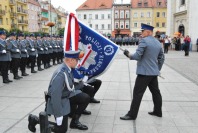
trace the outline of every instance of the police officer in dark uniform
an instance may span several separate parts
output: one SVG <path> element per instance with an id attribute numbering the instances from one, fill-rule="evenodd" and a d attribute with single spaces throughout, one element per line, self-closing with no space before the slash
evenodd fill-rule
<path id="1" fill-rule="evenodd" d="M 5 39 L 6 39 L 6 32 L 4 30 L 0 30 L 0 60 L 1 70 L 0 70 L 2 75 L 3 81 L 3 83 L 9 83 L 13 81 L 11 80 L 9 80 L 8 75 L 8 70 L 11 59 L 11 55 L 10 51 L 11 49 L 11 45 L 8 44 Z"/>
<path id="2" fill-rule="evenodd" d="M 38 72 L 34 70 L 36 59 L 37 52 L 36 49 L 36 45 L 34 39 L 34 34 L 32 34 L 31 33 L 30 38 L 27 42 L 28 42 L 27 45 L 28 50 L 29 58 L 31 65 L 31 73 L 35 73 Z"/>
<path id="3" fill-rule="evenodd" d="M 21 58 L 20 65 L 20 69 L 22 73 L 22 76 L 27 76 L 30 75 L 26 73 L 26 66 L 28 57 L 29 57 L 27 49 L 26 41 L 24 39 L 24 34 L 23 33 L 19 33 L 18 36 L 18 42 L 21 52 Z"/>
<path id="4" fill-rule="evenodd" d="M 44 50 L 43 59 L 44 68 L 46 69 L 49 68 L 48 63 L 49 53 L 48 46 L 47 37 L 46 39 L 47 35 L 44 35 L 43 38 L 43 46 L 42 46 Z"/>
<path id="5" fill-rule="evenodd" d="M 56 41 L 56 39 L 55 35 L 52 36 L 51 45 L 53 49 L 53 65 L 57 65 L 56 62 L 57 58 L 58 48 Z"/>
<path id="6" fill-rule="evenodd" d="M 89 102 L 89 98 L 90 98 L 87 94 L 83 93 L 79 90 L 75 90 L 74 86 L 73 77 L 73 70 L 76 66 L 78 62 L 79 55 L 80 51 L 67 51 L 69 52 L 65 52 L 65 55 L 64 62 L 54 73 L 50 82 L 49 88 L 48 89 L 48 93 L 49 97 L 47 101 L 47 107 L 46 111 L 48 115 L 49 114 L 54 115 L 56 123 L 50 122 L 48 123 L 50 123 L 52 132 L 59 133 L 66 133 L 68 128 L 68 115 L 70 112 L 70 103 L 73 105 L 77 105 L 77 107 L 75 110 L 71 110 L 75 112 L 70 123 L 70 128 L 72 128 L 82 130 L 87 130 L 88 128 L 87 126 L 80 123 L 79 119 L 83 111 L 87 106 Z M 39 120 L 37 116 L 30 114 L 28 120 L 29 122 L 28 127 L 30 131 L 34 132 L 36 131 L 35 124 L 39 124 Z M 45 127 L 45 123 L 40 127 Z M 48 124 L 47 122 L 47 127 L 49 127 Z"/>
<path id="7" fill-rule="evenodd" d="M 12 62 L 11 60 L 12 67 L 11 67 L 14 77 L 14 79 L 18 79 L 16 80 L 23 78 L 18 75 L 18 70 L 20 66 L 21 52 L 19 45 L 16 39 L 16 33 L 12 33 L 10 34 L 10 38 L 9 42 L 11 46 L 11 52 Z"/>
<path id="8" fill-rule="evenodd" d="M 36 43 L 38 56 L 37 59 L 37 63 L 38 71 L 40 71 L 45 70 L 41 68 L 41 61 L 43 61 L 43 57 L 44 53 L 43 44 L 41 37 L 40 33 L 39 35 L 38 33 Z"/>
<path id="9" fill-rule="evenodd" d="M 48 66 L 51 67 L 52 65 L 50 63 L 52 59 L 53 61 L 53 47 L 51 42 L 53 41 L 51 39 L 49 34 L 47 38 L 48 48 L 48 54 L 49 52 L 48 57 L 49 55 L 48 62 Z"/>

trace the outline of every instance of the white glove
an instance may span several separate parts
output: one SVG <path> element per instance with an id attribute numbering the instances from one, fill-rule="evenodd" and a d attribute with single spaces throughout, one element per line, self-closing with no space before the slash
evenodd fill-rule
<path id="1" fill-rule="evenodd" d="M 57 47 L 60 48 L 60 46 Z"/>
<path id="2" fill-rule="evenodd" d="M 2 53 L 6 53 L 6 50 L 2 50 Z"/>
<path id="3" fill-rule="evenodd" d="M 47 50 L 48 50 L 48 48 L 44 48 Z"/>
<path id="4" fill-rule="evenodd" d="M 54 47 L 57 48 L 57 46 Z"/>
<path id="5" fill-rule="evenodd" d="M 27 53 L 27 52 L 26 48 L 24 51 Z"/>
<path id="6" fill-rule="evenodd" d="M 35 51 L 34 47 L 33 49 L 32 47 L 31 51 Z"/>
<path id="7" fill-rule="evenodd" d="M 52 48 L 52 46 L 48 46 L 51 48 Z"/>
<path id="8" fill-rule="evenodd" d="M 38 57 L 38 54 L 36 54 L 36 57 Z"/>
<path id="9" fill-rule="evenodd" d="M 82 80 L 83 82 L 87 82 L 88 78 L 88 76 L 84 76 Z"/>
<path id="10" fill-rule="evenodd" d="M 63 117 L 62 115 L 61 117 L 57 117 L 56 120 L 57 125 L 60 126 L 62 125 Z"/>
<path id="11" fill-rule="evenodd" d="M 15 51 L 19 53 L 21 51 L 19 49 L 15 49 L 17 50 Z"/>
<path id="12" fill-rule="evenodd" d="M 43 51 L 43 48 L 41 48 L 41 51 Z"/>

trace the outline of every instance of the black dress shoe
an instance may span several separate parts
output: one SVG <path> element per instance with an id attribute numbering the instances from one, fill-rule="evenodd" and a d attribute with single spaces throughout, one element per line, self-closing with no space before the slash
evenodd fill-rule
<path id="1" fill-rule="evenodd" d="M 28 129 L 32 132 L 35 132 L 36 131 L 36 127 L 35 127 L 38 123 L 39 125 L 39 118 L 37 116 L 30 114 L 28 118 L 28 123 L 29 121 L 28 125 Z"/>
<path id="2" fill-rule="evenodd" d="M 41 71 L 45 69 L 39 68 L 38 67 L 38 71 Z"/>
<path id="3" fill-rule="evenodd" d="M 88 130 L 88 127 L 87 126 L 82 124 L 78 121 L 72 122 L 74 121 L 71 121 L 70 126 L 71 129 L 75 129 L 84 130 Z"/>
<path id="4" fill-rule="evenodd" d="M 135 118 L 133 118 L 127 114 L 124 116 L 119 118 L 122 120 L 135 120 Z"/>
<path id="5" fill-rule="evenodd" d="M 162 117 L 162 113 L 149 112 L 148 113 L 148 114 L 159 117 Z"/>
<path id="6" fill-rule="evenodd" d="M 95 99 L 96 98 L 91 98 L 90 101 L 90 103 L 99 103 L 101 102 Z"/>
<path id="7" fill-rule="evenodd" d="M 31 73 L 37 73 L 37 71 L 33 70 L 32 69 Z"/>
<path id="8" fill-rule="evenodd" d="M 24 73 L 22 73 L 22 76 L 28 76 L 30 74 Z"/>
<path id="9" fill-rule="evenodd" d="M 12 80 L 8 79 L 6 79 L 10 82 L 14 82 Z"/>
<path id="10" fill-rule="evenodd" d="M 14 79 L 19 80 L 20 78 L 21 77 L 15 76 Z"/>
<path id="11" fill-rule="evenodd" d="M 84 110 L 82 113 L 82 114 L 87 115 L 91 115 L 91 111 Z"/>
<path id="12" fill-rule="evenodd" d="M 10 83 L 8 80 L 3 80 L 3 83 L 7 84 Z"/>

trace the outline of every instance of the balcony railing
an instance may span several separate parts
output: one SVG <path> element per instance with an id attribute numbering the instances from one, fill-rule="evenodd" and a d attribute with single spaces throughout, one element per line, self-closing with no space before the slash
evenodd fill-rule
<path id="1" fill-rule="evenodd" d="M 12 23 L 11 26 L 12 30 L 14 28 L 16 28 L 16 24 Z"/>
<path id="2" fill-rule="evenodd" d="M 0 16 L 6 15 L 4 14 L 6 13 L 5 10 L 0 10 Z"/>
<path id="3" fill-rule="evenodd" d="M 14 12 L 10 12 L 10 17 L 16 17 L 18 15 Z"/>
<path id="4" fill-rule="evenodd" d="M 29 11 L 19 8 L 17 8 L 17 12 L 20 13 L 27 14 L 28 12 Z"/>
<path id="5" fill-rule="evenodd" d="M 20 20 L 19 18 L 18 23 L 21 24 L 28 24 L 28 21 L 26 20 Z"/>
<path id="6" fill-rule="evenodd" d="M 17 0 L 17 2 L 19 2 L 23 4 L 27 4 L 27 0 Z"/>
<path id="7" fill-rule="evenodd" d="M 17 3 L 16 2 L 15 0 L 9 0 L 9 4 L 13 6 Z"/>

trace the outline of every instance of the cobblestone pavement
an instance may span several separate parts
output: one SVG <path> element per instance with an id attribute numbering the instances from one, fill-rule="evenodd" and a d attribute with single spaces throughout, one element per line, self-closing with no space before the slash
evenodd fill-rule
<path id="1" fill-rule="evenodd" d="M 159 78 L 159 84 L 163 99 L 163 117 L 159 118 L 148 115 L 147 111 L 152 111 L 153 107 L 152 98 L 151 94 L 148 89 L 145 92 L 136 121 L 123 121 L 118 117 L 125 115 L 129 109 L 132 97 L 133 88 L 136 76 L 135 72 L 136 66 L 136 61 L 129 61 L 120 51 L 108 71 L 99 77 L 103 82 L 101 87 L 96 96 L 96 98 L 101 100 L 101 104 L 89 104 L 88 109 L 93 113 L 89 116 L 83 116 L 79 119 L 82 123 L 88 125 L 89 130 L 85 131 L 74 130 L 69 128 L 68 133 L 83 133 L 81 132 L 90 133 L 198 133 L 198 75 L 197 68 L 198 64 L 197 59 L 198 52 L 191 52 L 189 57 L 185 57 L 183 51 L 170 51 L 166 56 L 166 60 L 161 72 L 165 79 Z M 54 65 L 54 67 L 35 74 L 33 74 L 18 81 L 14 80 L 14 82 L 8 85 L 2 84 L 2 79 L 0 79 L 0 133 L 30 133 L 27 128 L 28 123 L 27 116 L 31 113 L 38 115 L 40 111 L 43 111 L 44 107 L 44 96 L 43 92 L 47 89 L 52 73 L 58 67 Z M 122 48 L 126 48 L 133 52 L 134 52 L 137 46 L 125 46 Z M 10 73 L 10 79 L 13 79 L 13 75 Z M 39 133 L 39 126 L 37 126 L 37 133 Z M 53 120 L 52 116 L 49 120 Z"/>

